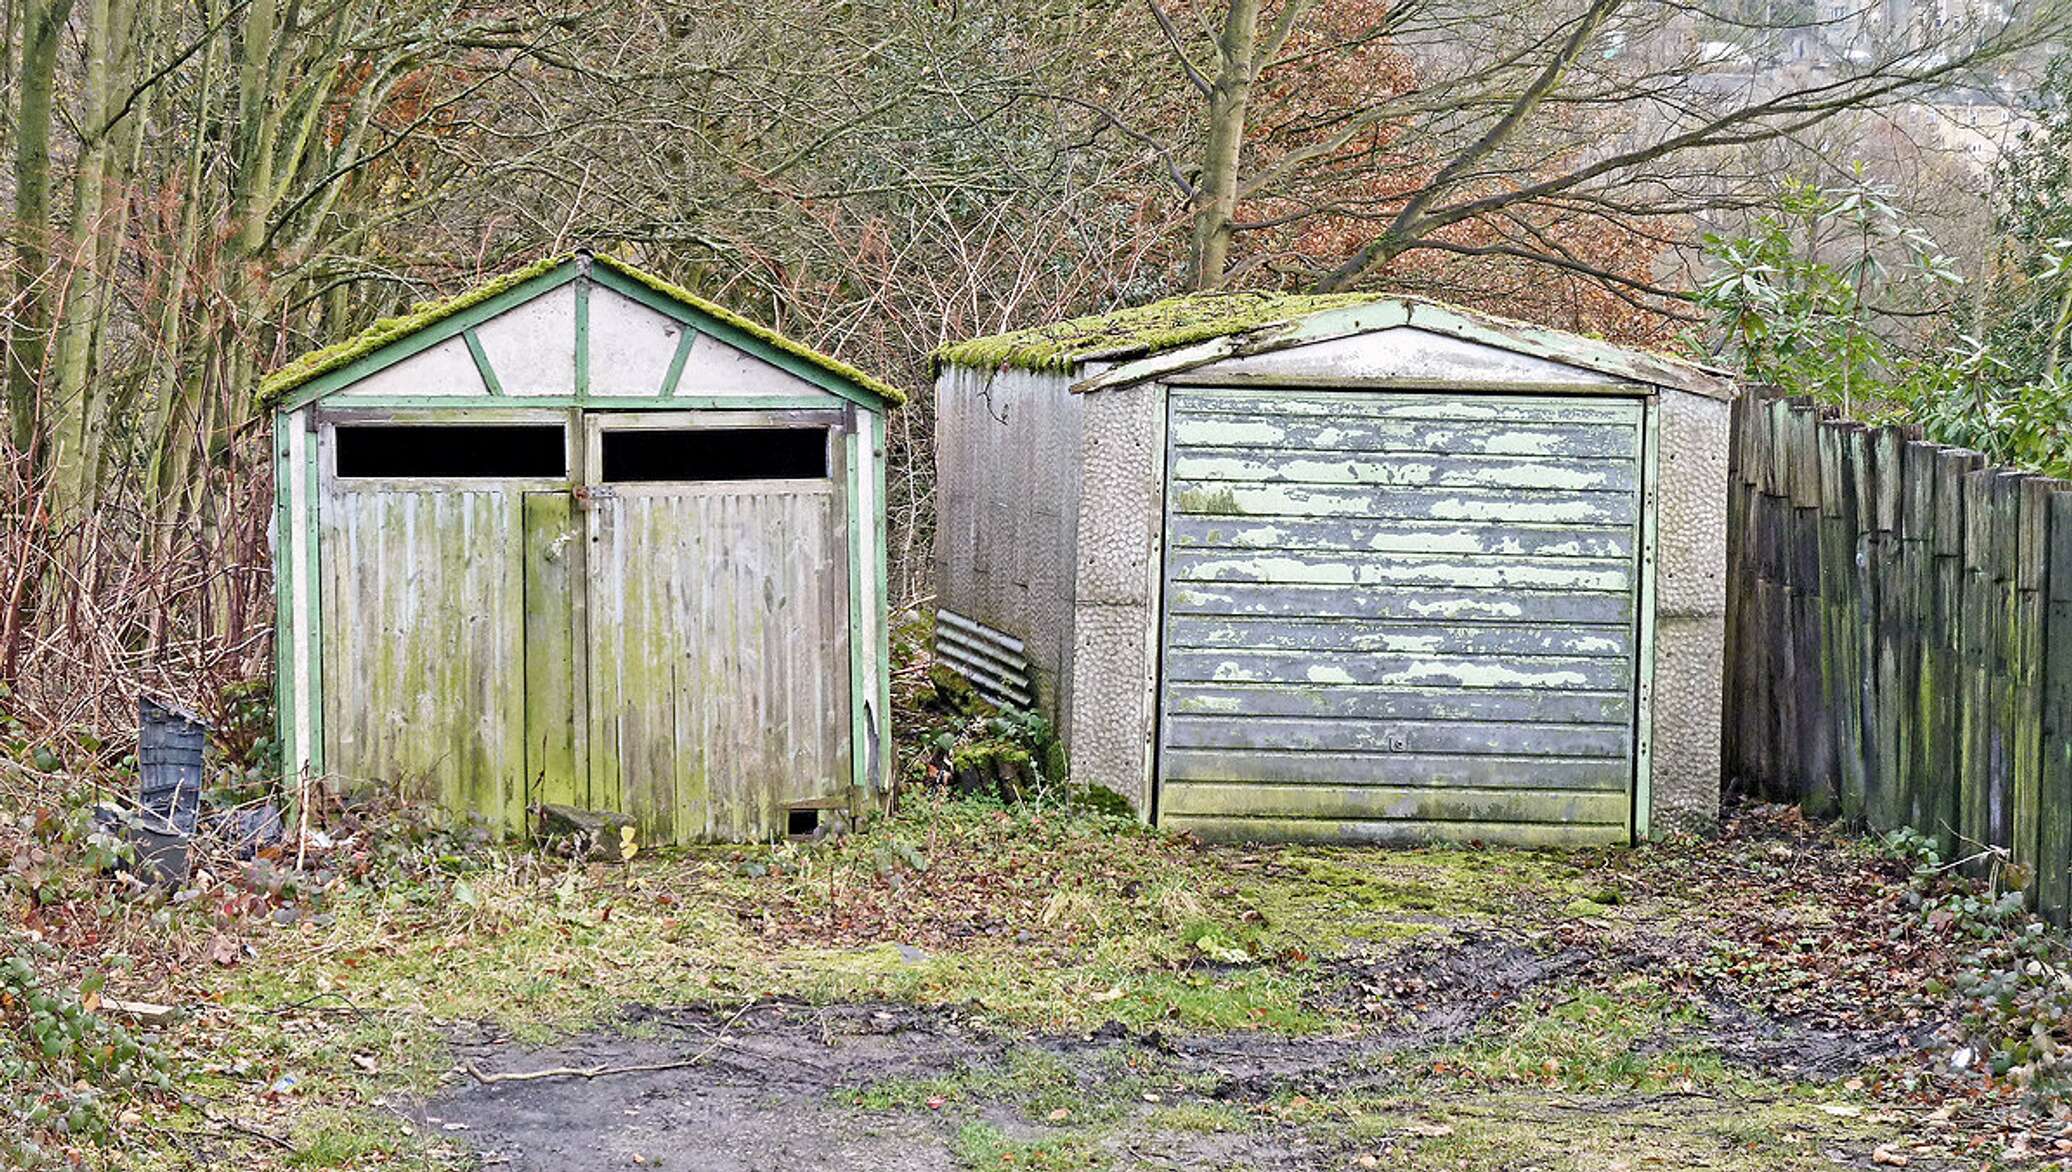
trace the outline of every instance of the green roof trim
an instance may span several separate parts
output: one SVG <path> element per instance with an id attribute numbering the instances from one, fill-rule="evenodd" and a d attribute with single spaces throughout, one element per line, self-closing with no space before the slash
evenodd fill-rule
<path id="1" fill-rule="evenodd" d="M 419 303 L 405 314 L 379 320 L 357 335 L 302 355 L 261 379 L 258 400 L 268 406 L 308 383 L 358 362 L 404 339 L 580 261 L 585 254 L 573 252 L 546 257 L 446 299 Z M 596 253 L 588 258 L 594 263 L 824 373 L 895 405 L 906 401 L 903 391 L 846 363 L 801 344 L 698 295 L 617 258 Z"/>
<path id="2" fill-rule="evenodd" d="M 905 403 L 907 398 L 904 391 L 845 362 L 796 342 L 781 334 L 691 292 L 683 287 L 617 258 L 604 254 L 595 254 L 593 261 L 662 295 L 686 304 L 739 330 L 775 349 L 799 358 L 894 404 Z"/>
<path id="3" fill-rule="evenodd" d="M 1033 370 L 1064 371 L 1092 358 L 1115 359 L 1147 355 L 1332 310 L 1370 303 L 1405 300 L 1399 296 L 1373 293 L 1299 294 L 1252 292 L 1202 292 L 1172 297 L 1133 308 L 1076 318 L 1037 327 L 950 344 L 935 351 L 936 364 L 988 368 L 1011 367 Z"/>

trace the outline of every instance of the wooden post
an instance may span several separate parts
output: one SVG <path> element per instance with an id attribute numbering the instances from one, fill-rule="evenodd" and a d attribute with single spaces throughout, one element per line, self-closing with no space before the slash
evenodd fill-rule
<path id="1" fill-rule="evenodd" d="M 1768 795 L 1772 800 L 1796 802 L 1801 794 L 1799 761 L 1802 747 L 1798 740 L 1796 640 L 1793 628 L 1796 567 L 1791 505 L 1793 410 L 1798 400 L 1780 397 L 1769 404 L 1769 472 L 1768 495 L 1769 568 L 1766 607 L 1770 624 L 1768 637 L 1770 710 Z"/>
<path id="2" fill-rule="evenodd" d="M 1863 427 L 1850 421 L 1823 420 L 1818 433 L 1821 467 L 1821 542 L 1820 591 L 1823 625 L 1823 701 L 1833 717 L 1833 750 L 1837 784 L 1836 811 L 1847 823 L 1860 823 L 1863 813 L 1864 789 L 1863 697 L 1861 642 L 1865 589 L 1857 558 L 1859 550 L 1856 480 Z"/>
<path id="3" fill-rule="evenodd" d="M 1933 621 L 1934 584 L 1932 535 L 1936 518 L 1936 446 L 1908 441 L 1901 453 L 1905 480 L 1900 523 L 1901 549 L 1899 563 L 1904 599 L 1903 656 L 1909 688 L 1892 698 L 1903 714 L 1900 724 L 1900 813 L 1905 824 L 1942 839 L 1942 792 L 1948 783 L 1933 767 L 1939 735 L 1933 723 L 1936 631 Z"/>
<path id="4" fill-rule="evenodd" d="M 1826 625 L 1823 607 L 1822 540 L 1822 468 L 1819 434 L 1822 409 L 1806 403 L 1793 409 L 1789 438 L 1791 542 L 1792 546 L 1790 630 L 1794 671 L 1793 702 L 1797 717 L 1791 732 L 1799 747 L 1798 773 L 1792 780 L 1802 807 L 1809 814 L 1830 818 L 1839 808 L 1839 784 L 1836 772 L 1833 710 L 1826 700 Z"/>
<path id="5" fill-rule="evenodd" d="M 2020 483 L 2014 558 L 2011 643 L 2012 665 L 2012 728 L 2013 748 L 2010 852 L 2032 904 L 2036 904 L 2042 868 L 2043 657 L 2045 653 L 2044 618 L 2048 550 L 2050 501 L 2065 486 L 2059 481 L 2034 476 Z"/>
<path id="6" fill-rule="evenodd" d="M 2072 491 L 2059 491 L 2049 495 L 2043 561 L 2044 579 L 2038 592 L 2043 599 L 2039 687 L 2042 695 L 2039 766 L 2039 851 L 2037 889 L 2037 908 L 2055 924 L 2065 925 L 2072 902 L 2072 883 L 2066 874 L 2072 867 Z"/>
<path id="7" fill-rule="evenodd" d="M 1900 716 L 1896 702 L 1901 674 L 1897 627 L 1903 594 L 1894 564 L 1899 497 L 1904 481 L 1899 455 L 1904 441 L 1897 429 L 1883 426 L 1866 435 L 1863 503 L 1866 509 L 1867 584 L 1871 586 L 1871 612 L 1867 636 L 1871 652 L 1869 699 L 1869 765 L 1866 776 L 1865 820 L 1872 831 L 1883 833 L 1902 825 L 1897 797 L 1900 773 L 1898 747 Z"/>
<path id="8" fill-rule="evenodd" d="M 2017 732 L 2018 617 L 2017 595 L 2020 501 L 2027 473 L 2002 471 L 1992 482 L 1993 512 L 1990 576 L 1990 701 L 1993 736 L 1989 746 L 1989 768 L 1987 844 L 2011 850 Z"/>
<path id="9" fill-rule="evenodd" d="M 1757 389 L 1748 387 L 1730 405 L 1727 498 L 1723 688 L 1721 719 L 1722 775 L 1730 789 L 1744 789 L 1741 727 L 1744 693 L 1743 612 L 1749 574 L 1747 543 L 1747 517 L 1751 488 L 1747 477 L 1751 422 L 1755 412 Z"/>
<path id="10" fill-rule="evenodd" d="M 1932 558 L 1930 611 L 1926 628 L 1928 664 L 1924 685 L 1931 701 L 1924 711 L 1933 731 L 1932 750 L 1924 756 L 1921 767 L 1936 779 L 1939 800 L 1931 824 L 1922 826 L 1946 852 L 1954 846 L 1961 817 L 1963 756 L 1959 725 L 1963 673 L 1958 645 L 1963 611 L 1965 506 L 1963 477 L 1983 466 L 1983 456 L 1960 449 L 1938 449 L 1933 470 L 1936 481 L 1934 518 L 1930 537 Z"/>
<path id="11" fill-rule="evenodd" d="M 1988 644 L 1990 631 L 1992 483 L 1999 473 L 1984 469 L 1964 475 L 1961 483 L 1964 500 L 1964 573 L 1958 637 L 1958 659 L 1961 676 L 1959 732 L 1960 742 L 1958 849 L 1965 854 L 1976 851 L 1988 839 L 1991 723 Z"/>

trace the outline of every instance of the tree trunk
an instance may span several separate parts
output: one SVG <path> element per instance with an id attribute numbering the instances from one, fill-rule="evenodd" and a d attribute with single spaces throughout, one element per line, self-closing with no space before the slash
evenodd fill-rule
<path id="1" fill-rule="evenodd" d="M 6 395 L 13 441 L 33 479 L 40 475 L 44 429 L 39 403 L 52 317 L 52 286 L 49 259 L 51 162 L 50 147 L 56 67 L 61 36 L 73 0 L 26 0 L 21 13 L 21 62 L 17 77 L 20 93 L 14 158 L 16 259 L 13 286 L 14 320 L 9 338 Z"/>
<path id="2" fill-rule="evenodd" d="M 1218 46 L 1218 70 L 1209 97 L 1209 127 L 1194 217 L 1192 285 L 1197 289 L 1218 289 L 1224 285 L 1230 250 L 1249 97 L 1259 64 L 1256 55 L 1258 36 L 1259 0 L 1230 0 Z"/>
<path id="3" fill-rule="evenodd" d="M 97 291 L 108 277 L 102 271 L 110 144 L 106 130 L 118 44 L 118 14 L 110 0 L 88 0 L 82 35 L 84 54 L 79 122 L 83 138 L 74 176 L 74 207 L 62 277 L 61 320 L 56 336 L 57 354 L 50 381 L 51 451 L 53 516 L 65 524 L 90 510 L 100 460 L 95 426 L 97 388 L 88 378 L 97 320 Z"/>

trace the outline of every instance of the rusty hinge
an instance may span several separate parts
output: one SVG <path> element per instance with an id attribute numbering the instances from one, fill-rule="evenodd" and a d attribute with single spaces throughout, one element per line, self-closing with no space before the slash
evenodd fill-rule
<path id="1" fill-rule="evenodd" d="M 615 489 L 608 485 L 586 485 L 575 487 L 573 494 L 579 507 L 588 508 L 595 502 L 616 500 L 618 495 Z"/>

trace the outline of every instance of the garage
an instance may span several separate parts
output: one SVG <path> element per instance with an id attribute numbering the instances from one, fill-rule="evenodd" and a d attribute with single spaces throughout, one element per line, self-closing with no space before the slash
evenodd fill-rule
<path id="1" fill-rule="evenodd" d="M 261 393 L 275 427 L 280 731 L 290 774 L 350 795 L 397 792 L 513 835 L 539 830 L 549 808 L 624 815 L 640 845 L 764 839 L 813 830 L 823 813 L 867 808 L 890 776 L 884 522 L 884 412 L 899 401 L 898 390 L 612 256 L 577 253 L 549 258 L 305 356 L 268 379 Z"/>
<path id="2" fill-rule="evenodd" d="M 1210 293 L 958 344 L 938 354 L 938 649 L 981 690 L 1014 680 L 1000 702 L 1044 710 L 1063 731 L 1075 780 L 1116 790 L 1148 821 L 1215 839 L 1574 846 L 1629 842 L 1712 818 L 1717 807 L 1726 421 L 1733 385 L 1717 372 L 1672 358 L 1413 298 Z"/>

